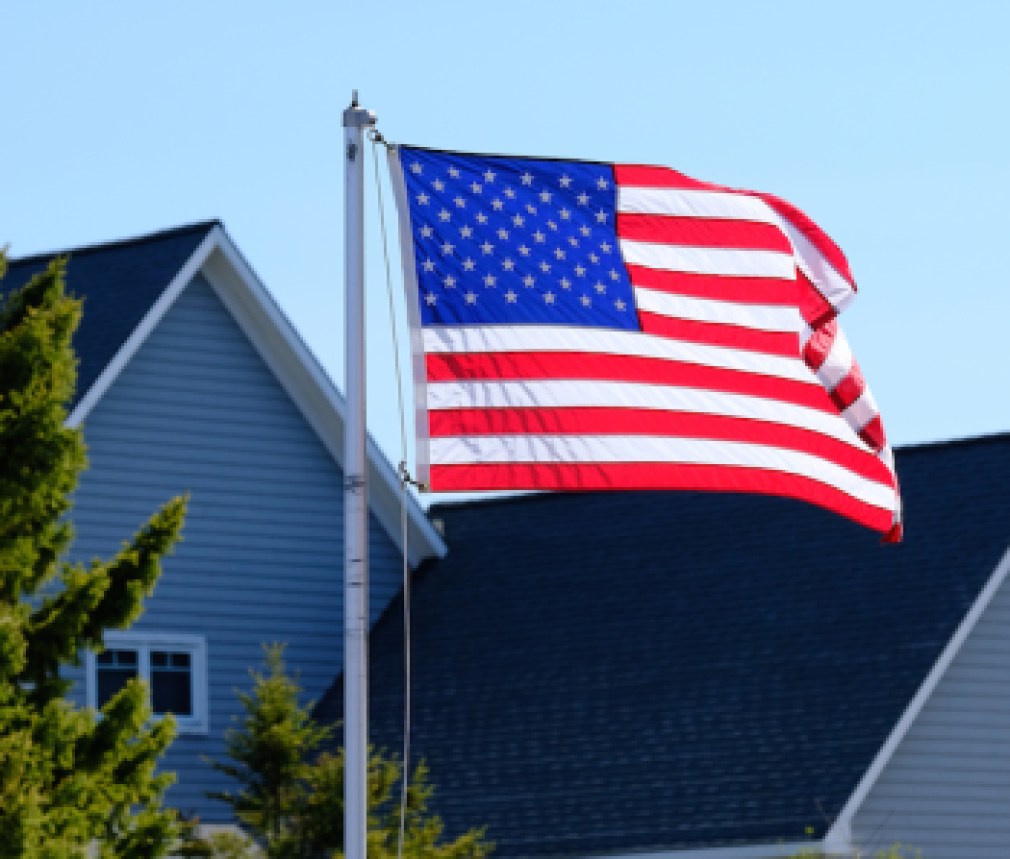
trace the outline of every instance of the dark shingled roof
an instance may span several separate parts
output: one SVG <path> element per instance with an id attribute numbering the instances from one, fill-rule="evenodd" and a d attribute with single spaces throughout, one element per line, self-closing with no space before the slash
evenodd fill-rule
<path id="1" fill-rule="evenodd" d="M 24 284 L 34 275 L 43 270 L 55 256 L 68 256 L 67 277 L 68 293 L 84 298 L 84 315 L 73 342 L 79 360 L 77 388 L 73 405 L 87 392 L 211 229 L 219 225 L 216 220 L 189 225 L 128 240 L 74 249 L 55 251 L 10 261 L 7 276 L 0 281 L 0 295 L 5 295 Z"/>
<path id="2" fill-rule="evenodd" d="M 419 568 L 413 597 L 414 753 L 430 764 L 436 807 L 451 834 L 484 823 L 500 857 L 545 856 L 802 840 L 808 826 L 822 838 L 1010 544 L 1010 434 L 903 449 L 897 456 L 907 510 L 906 542 L 899 546 L 882 546 L 872 533 L 811 505 L 761 496 L 682 493 L 553 494 L 435 507 L 432 516 L 443 521 L 450 554 Z M 371 740 L 395 753 L 401 746 L 402 603 L 396 600 L 371 635 Z M 316 711 L 324 718 L 340 719 L 342 704 L 339 679 Z"/>

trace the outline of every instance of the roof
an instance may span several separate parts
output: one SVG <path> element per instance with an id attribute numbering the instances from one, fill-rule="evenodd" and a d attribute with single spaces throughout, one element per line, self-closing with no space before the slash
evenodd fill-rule
<path id="1" fill-rule="evenodd" d="M 802 840 L 809 826 L 819 840 L 844 806 L 1010 544 L 1010 434 L 901 449 L 896 453 L 909 523 L 903 545 L 881 545 L 868 531 L 812 505 L 761 496 L 675 492 L 555 494 L 433 507 L 451 551 L 419 568 L 412 598 L 414 757 L 427 759 L 436 791 L 434 803 L 451 833 L 485 823 L 500 856 L 554 856 L 695 848 Z M 371 633 L 371 742 L 394 751 L 400 749 L 402 713 L 402 602 L 396 601 Z M 318 706 L 319 716 L 340 718 L 340 681 Z"/>
<path id="2" fill-rule="evenodd" d="M 84 315 L 72 342 L 79 360 L 77 389 L 73 403 L 74 407 L 96 381 L 175 276 L 218 222 L 208 221 L 121 241 L 37 255 L 10 261 L 6 277 L 0 281 L 0 295 L 8 294 L 45 269 L 51 259 L 60 255 L 68 256 L 67 273 L 68 292 L 84 300 Z"/>
<path id="3" fill-rule="evenodd" d="M 344 399 L 238 250 L 219 221 L 207 221 L 116 242 L 64 250 L 9 261 L 7 277 L 0 281 L 0 295 L 9 293 L 45 267 L 54 256 L 67 256 L 67 292 L 83 299 L 83 318 L 72 342 L 79 360 L 78 384 L 67 423 L 76 426 L 82 422 L 196 274 L 203 274 L 339 465 L 343 464 L 345 408 Z M 424 558 L 445 553 L 445 545 L 413 497 L 400 491 L 400 480 L 371 437 L 367 442 L 369 506 L 395 545 L 402 546 L 400 505 L 406 495 L 408 518 L 408 559 L 415 565 Z"/>

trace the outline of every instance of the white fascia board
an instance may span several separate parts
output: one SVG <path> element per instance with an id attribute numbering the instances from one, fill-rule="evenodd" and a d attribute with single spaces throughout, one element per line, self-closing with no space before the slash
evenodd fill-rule
<path id="1" fill-rule="evenodd" d="M 214 246 L 204 256 L 200 270 L 338 464 L 343 467 L 346 406 L 344 398 L 223 229 L 218 226 L 213 229 Z M 369 506 L 393 542 L 402 550 L 401 499 L 406 503 L 408 517 L 407 554 L 410 565 L 415 568 L 425 558 L 445 556 L 447 547 L 411 493 L 403 489 L 398 476 L 370 435 L 367 439 Z"/>
<path id="2" fill-rule="evenodd" d="M 852 823 L 855 816 L 942 679 L 997 593 L 1004 584 L 1010 571 L 1010 548 L 1009 546 L 992 575 L 962 621 L 860 781 L 825 838 L 825 845 L 834 851 L 852 850 Z"/>
<path id="3" fill-rule="evenodd" d="M 835 855 L 824 852 L 826 847 L 820 842 L 807 841 L 757 845 L 746 845 L 693 849 L 649 852 L 594 854 L 584 859 L 787 859 L 803 852 L 821 854 L 827 857 Z"/>
<path id="4" fill-rule="evenodd" d="M 71 428 L 78 428 L 130 361 L 185 288 L 201 268 L 218 243 L 216 226 L 207 235 L 158 298 L 81 399 L 68 417 L 66 423 Z"/>

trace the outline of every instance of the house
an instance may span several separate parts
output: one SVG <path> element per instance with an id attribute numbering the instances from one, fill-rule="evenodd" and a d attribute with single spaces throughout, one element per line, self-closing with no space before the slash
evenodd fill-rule
<path id="1" fill-rule="evenodd" d="M 412 606 L 413 750 L 428 762 L 448 834 L 486 823 L 499 857 L 610 857 L 614 859 L 770 859 L 807 848 L 863 858 L 896 840 L 922 848 L 924 859 L 1006 859 L 1010 833 L 1010 433 L 897 450 L 908 520 L 905 543 L 887 547 L 847 520 L 788 499 L 699 493 L 593 493 L 526 496 L 434 506 L 428 518 L 413 501 L 408 506 L 408 560 L 415 569 Z M 168 496 L 191 495 L 186 531 L 140 621 L 74 672 L 76 699 L 97 704 L 128 674 L 152 679 L 156 707 L 177 713 L 181 731 L 165 762 L 179 776 L 169 802 L 206 822 L 228 822 L 229 809 L 205 795 L 229 785 L 204 759 L 218 759 L 263 643 L 280 640 L 320 718 L 340 718 L 343 401 L 218 223 L 210 222 L 69 252 L 69 289 L 84 298 L 84 319 L 76 337 L 80 382 L 68 423 L 83 427 L 91 461 L 75 497 L 76 557 L 108 556 Z M 396 474 L 369 444 L 372 741 L 396 753 L 402 741 L 403 659 L 399 492 Z M 52 254 L 14 261 L 1 288 L 12 289 L 47 264 Z"/>
<path id="2" fill-rule="evenodd" d="M 500 857 L 616 857 L 642 859 L 768 859 L 814 848 L 834 855 L 871 857 L 896 842 L 921 848 L 924 859 L 1005 859 L 1010 851 L 1010 434 L 902 448 L 896 457 L 907 509 L 906 541 L 888 546 L 845 519 L 789 499 L 696 493 L 599 493 L 538 495 L 431 507 L 450 550 L 423 563 L 415 575 L 412 602 L 412 754 L 427 761 L 436 790 L 434 804 L 451 834 L 484 823 Z M 372 741 L 393 751 L 401 748 L 403 640 L 399 598 L 371 631 Z M 318 707 L 320 717 L 340 718 L 339 681 Z"/>
<path id="3" fill-rule="evenodd" d="M 163 576 L 143 615 L 129 632 L 109 635 L 107 652 L 97 659 L 90 653 L 73 676 L 78 703 L 101 703 L 130 676 L 140 674 L 152 682 L 155 709 L 175 712 L 180 732 L 164 762 L 179 778 L 168 794 L 169 803 L 207 823 L 230 820 L 230 809 L 205 794 L 232 786 L 204 760 L 225 758 L 224 736 L 240 709 L 235 690 L 249 688 L 249 670 L 261 664 L 263 643 L 285 642 L 287 662 L 312 700 L 320 697 L 342 667 L 342 510 L 343 400 L 218 222 L 210 221 L 115 243 L 68 250 L 68 290 L 84 299 L 84 316 L 73 343 L 79 357 L 79 379 L 68 423 L 83 427 L 90 462 L 74 498 L 75 558 L 107 557 L 167 498 L 189 492 L 189 511 L 180 545 L 165 562 Z M 401 587 L 400 492 L 397 477 L 373 443 L 369 445 L 371 612 L 376 618 Z M 408 503 L 410 562 L 445 553 L 444 544 L 416 504 Z M 12 261 L 1 288 L 11 290 L 45 266 L 53 254 Z"/>

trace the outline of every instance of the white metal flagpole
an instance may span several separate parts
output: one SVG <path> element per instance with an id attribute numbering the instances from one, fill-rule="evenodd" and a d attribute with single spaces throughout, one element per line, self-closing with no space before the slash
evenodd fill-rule
<path id="1" fill-rule="evenodd" d="M 375 114 L 359 106 L 355 90 L 351 104 L 343 113 L 345 153 L 345 362 L 345 386 L 346 406 L 344 480 L 344 732 L 345 768 L 344 851 L 346 859 L 366 859 L 368 734 L 367 727 L 368 538 L 367 528 L 365 324 L 364 275 L 364 131 L 375 124 Z"/>

